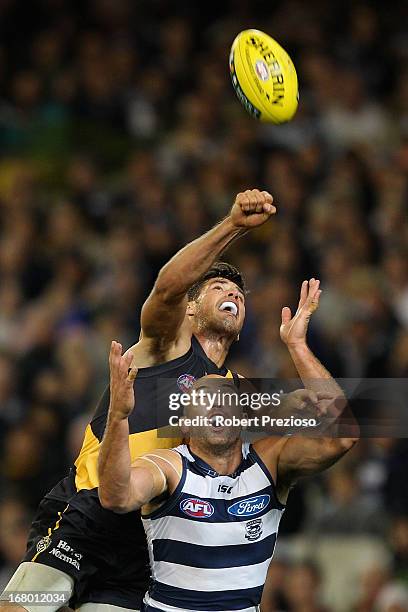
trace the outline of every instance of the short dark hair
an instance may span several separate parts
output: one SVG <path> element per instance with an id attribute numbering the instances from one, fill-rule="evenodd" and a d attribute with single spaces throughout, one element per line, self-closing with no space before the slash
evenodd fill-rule
<path id="1" fill-rule="evenodd" d="M 242 275 L 238 269 L 229 263 L 219 261 L 214 263 L 208 271 L 200 277 L 201 278 L 191 286 L 188 292 L 188 300 L 191 301 L 196 300 L 200 293 L 202 286 L 209 280 L 213 278 L 223 278 L 233 282 L 241 289 L 244 294 L 246 294 L 246 290 L 245 281 Z"/>

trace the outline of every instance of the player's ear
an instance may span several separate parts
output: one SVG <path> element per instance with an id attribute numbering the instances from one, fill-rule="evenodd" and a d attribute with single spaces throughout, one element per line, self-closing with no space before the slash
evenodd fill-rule
<path id="1" fill-rule="evenodd" d="M 192 317 L 190 316 L 194 316 L 196 312 L 196 305 L 197 307 L 196 301 L 192 300 L 187 303 L 186 311 L 186 315 Z"/>

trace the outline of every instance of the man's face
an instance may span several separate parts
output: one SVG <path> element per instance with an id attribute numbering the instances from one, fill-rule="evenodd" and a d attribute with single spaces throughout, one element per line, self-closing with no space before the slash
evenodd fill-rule
<path id="1" fill-rule="evenodd" d="M 185 417 L 189 419 L 196 417 L 205 417 L 209 420 L 207 425 L 192 425 L 183 427 L 184 434 L 204 445 L 214 453 L 221 452 L 236 443 L 241 435 L 241 425 L 221 423 L 221 419 L 231 419 L 235 416 L 239 421 L 242 417 L 242 411 L 238 399 L 238 391 L 232 381 L 221 376 L 211 375 L 202 378 L 195 382 L 190 392 L 191 402 L 185 411 Z"/>
<path id="2" fill-rule="evenodd" d="M 227 334 L 235 338 L 239 335 L 243 325 L 245 317 L 245 296 L 241 289 L 233 282 L 229 280 L 221 278 L 214 278 L 206 282 L 202 288 L 197 300 L 189 302 L 189 313 L 193 315 L 199 331 L 209 331 L 218 334 Z"/>

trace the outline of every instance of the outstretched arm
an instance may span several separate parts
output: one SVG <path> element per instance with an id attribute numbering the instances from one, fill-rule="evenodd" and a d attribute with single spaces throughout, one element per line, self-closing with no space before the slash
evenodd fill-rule
<path id="1" fill-rule="evenodd" d="M 283 308 L 282 313 L 281 337 L 288 349 L 295 366 L 306 389 L 313 391 L 317 397 L 331 397 L 331 399 L 318 402 L 319 413 L 328 418 L 329 426 L 324 432 L 324 437 L 309 438 L 301 436 L 288 438 L 279 455 L 278 464 L 278 479 L 290 486 L 298 477 L 315 474 L 327 468 L 349 451 L 358 439 L 359 432 L 358 425 L 349 411 L 346 399 L 342 390 L 327 370 L 315 356 L 307 345 L 306 336 L 309 321 L 311 316 L 318 306 L 321 293 L 319 280 L 311 279 L 303 282 L 297 311 L 293 318 L 288 307 Z M 336 437 L 339 417 L 344 417 L 346 413 L 352 418 L 347 433 L 347 437 Z"/>
<path id="2" fill-rule="evenodd" d="M 144 342 L 150 342 L 152 350 L 163 353 L 169 346 L 177 341 L 185 315 L 187 300 L 186 295 L 188 290 L 211 266 L 226 248 L 236 239 L 243 235 L 249 230 L 265 223 L 276 211 L 272 197 L 268 192 L 256 190 L 246 191 L 237 195 L 229 215 L 212 229 L 180 250 L 161 270 L 152 291 L 143 307 L 141 317 L 142 338 Z"/>
<path id="3" fill-rule="evenodd" d="M 129 429 L 128 418 L 134 407 L 134 393 L 133 384 L 137 372 L 135 368 L 129 370 L 133 357 L 131 351 L 122 357 L 122 346 L 116 342 L 112 342 L 109 359 L 110 373 L 110 403 L 107 424 L 101 445 L 98 464 L 99 485 L 98 494 L 102 506 L 116 512 L 123 513 L 137 509 L 159 495 L 167 489 L 167 478 L 164 464 L 163 469 L 155 463 L 146 461 L 141 458 L 136 461 L 136 467 L 132 467 L 129 445 Z"/>

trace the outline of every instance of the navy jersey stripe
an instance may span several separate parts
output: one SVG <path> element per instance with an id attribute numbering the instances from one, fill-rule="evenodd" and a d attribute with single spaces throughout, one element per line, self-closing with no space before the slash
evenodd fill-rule
<path id="1" fill-rule="evenodd" d="M 249 607 L 258 605 L 262 595 L 263 586 L 231 591 L 223 591 L 205 592 L 176 588 L 163 583 L 155 582 L 149 593 L 154 600 L 176 607 L 182 606 L 193 611 L 200 611 L 205 610 L 211 612 L 216 612 L 224 610 L 241 610 Z"/>
<path id="2" fill-rule="evenodd" d="M 161 539 L 153 541 L 154 561 L 164 561 L 199 568 L 218 569 L 232 567 L 239 567 L 257 564 L 265 561 L 272 556 L 273 551 L 276 539 L 276 533 L 271 535 L 256 543 L 241 544 L 225 546 L 207 546 L 192 544 L 166 539 Z"/>
<path id="3" fill-rule="evenodd" d="M 173 516 L 199 522 L 213 523 L 228 522 L 239 522 L 246 521 L 252 518 L 260 518 L 271 510 L 276 507 L 270 484 L 264 488 L 259 490 L 255 493 L 245 495 L 226 500 L 224 499 L 215 499 L 210 497 L 196 496 L 183 491 L 177 504 L 174 504 L 172 508 L 166 509 L 165 516 Z M 228 513 L 228 508 L 242 501 L 248 500 L 262 495 L 268 495 L 270 499 L 260 511 L 249 514 L 247 513 L 239 516 Z M 197 499 L 210 503 L 214 510 L 212 515 L 204 518 L 200 518 L 192 516 L 182 510 L 181 506 L 186 499 Z"/>

